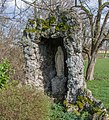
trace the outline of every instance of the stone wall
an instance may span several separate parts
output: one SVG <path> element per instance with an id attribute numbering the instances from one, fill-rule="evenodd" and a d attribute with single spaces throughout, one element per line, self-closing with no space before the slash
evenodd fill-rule
<path id="1" fill-rule="evenodd" d="M 28 44 L 24 47 L 24 51 L 26 62 L 26 67 L 25 65 L 26 71 L 25 70 L 26 74 L 26 83 L 37 86 L 39 89 L 39 87 L 43 88 L 43 81 L 42 81 L 43 79 L 42 72 L 40 68 L 41 66 L 41 64 L 43 60 L 43 56 L 40 55 L 40 53 L 39 46 L 36 44 L 32 42 L 29 44 Z"/>

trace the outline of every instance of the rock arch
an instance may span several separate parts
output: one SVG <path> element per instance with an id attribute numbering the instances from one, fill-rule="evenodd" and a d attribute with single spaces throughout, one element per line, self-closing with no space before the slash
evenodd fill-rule
<path id="1" fill-rule="evenodd" d="M 64 15 L 61 19 L 61 25 L 60 22 L 56 19 L 60 17 L 55 15 L 50 17 L 55 20 L 54 21 L 48 28 L 43 31 L 43 26 L 47 24 L 44 20 L 39 19 L 35 20 L 29 20 L 29 21 L 24 31 L 23 42 L 24 40 L 26 44 L 22 44 L 24 45 L 24 51 L 26 62 L 26 83 L 37 86 L 37 87 L 42 89 L 47 92 L 48 92 L 58 98 L 62 98 L 66 96 L 68 100 L 72 101 L 76 100 L 77 91 L 80 89 L 84 89 L 85 88 L 83 71 L 83 61 L 81 53 L 82 52 L 81 39 L 80 37 L 81 31 L 80 27 L 79 22 L 74 19 L 74 15 L 73 17 L 67 13 L 66 14 L 60 13 L 60 16 Z M 37 31 L 38 27 L 35 31 L 35 26 L 37 26 L 37 20 L 40 24 L 41 30 L 39 31 Z M 64 17 L 65 19 L 64 24 L 63 23 Z M 61 55 L 57 55 L 61 53 Z M 41 31 L 40 35 L 39 33 Z M 77 27 L 76 29 L 74 28 Z"/>

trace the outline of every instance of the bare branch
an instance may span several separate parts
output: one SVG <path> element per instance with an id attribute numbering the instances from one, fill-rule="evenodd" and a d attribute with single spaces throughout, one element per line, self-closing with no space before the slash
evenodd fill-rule
<path id="1" fill-rule="evenodd" d="M 103 33 L 104 37 L 100 43 L 99 42 L 98 49 L 102 46 L 105 41 L 109 41 L 109 29 L 107 33 L 108 34 L 104 34 Z"/>
<path id="2" fill-rule="evenodd" d="M 103 3 L 100 7 L 99 12 L 103 11 L 104 8 L 107 7 L 109 8 L 109 2 L 107 2 Z"/>
<path id="3" fill-rule="evenodd" d="M 103 22 L 100 32 L 98 39 L 100 39 L 104 29 L 109 18 L 109 11 L 108 11 Z"/>

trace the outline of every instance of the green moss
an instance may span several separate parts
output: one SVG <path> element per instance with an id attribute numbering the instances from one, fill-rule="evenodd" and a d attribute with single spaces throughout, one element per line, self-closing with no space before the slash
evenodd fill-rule
<path id="1" fill-rule="evenodd" d="M 49 23 L 51 24 L 56 23 L 56 17 L 55 16 L 51 16 L 49 19 Z"/>
<path id="2" fill-rule="evenodd" d="M 54 25 L 55 29 L 55 32 L 59 32 L 59 31 L 63 32 L 67 32 L 72 29 L 73 30 L 77 30 L 74 28 L 78 28 L 77 25 L 78 24 L 72 25 L 70 25 L 66 22 L 70 19 L 68 18 L 67 18 L 65 14 L 62 13 L 59 17 L 60 17 L 61 21 L 61 22 L 56 21 L 57 17 L 56 19 L 56 16 L 50 16 L 49 18 L 45 19 L 36 18 L 36 20 L 31 19 L 30 21 L 29 19 L 29 23 L 31 24 L 35 24 L 36 22 L 36 24 L 35 28 L 31 29 L 30 30 L 28 25 L 25 30 L 28 32 L 32 33 L 37 32 L 35 33 L 39 32 L 41 33 L 42 32 L 46 32 L 46 30 L 52 29 L 52 25 Z"/>
<path id="3" fill-rule="evenodd" d="M 80 116 L 80 111 L 79 113 L 76 109 L 75 111 L 74 109 L 73 114 L 77 114 L 75 115 Z"/>
<path id="4" fill-rule="evenodd" d="M 87 102 L 92 106 L 94 106 L 93 100 L 92 102 L 91 99 L 87 97 Z"/>
<path id="5" fill-rule="evenodd" d="M 35 24 L 35 20 L 33 19 L 29 19 L 29 23 L 31 24 Z"/>
<path id="6" fill-rule="evenodd" d="M 82 102 L 82 103 L 86 103 L 84 102 L 87 101 L 87 98 L 82 96 L 78 96 L 77 99 L 78 100 Z"/>
<path id="7" fill-rule="evenodd" d="M 104 110 L 102 110 L 97 107 L 93 107 L 93 111 L 94 113 L 98 112 L 102 112 Z"/>
<path id="8" fill-rule="evenodd" d="M 27 29 L 25 30 L 31 33 L 37 32 L 36 31 L 36 29 L 32 28 L 34 29 Z"/>
<path id="9" fill-rule="evenodd" d="M 58 25 L 55 27 L 56 32 L 57 31 L 61 30 L 60 29 Z"/>
<path id="10" fill-rule="evenodd" d="M 67 105 L 65 106 L 69 109 L 67 110 L 72 110 L 74 112 L 75 111 L 80 113 L 86 111 L 90 114 L 93 115 L 96 113 L 99 114 L 103 113 L 104 116 L 106 113 L 105 111 L 101 109 L 97 106 L 95 105 L 91 99 L 86 96 L 85 97 L 80 95 L 81 96 L 78 96 L 75 104 L 73 103 L 68 103 L 65 99 L 64 104 L 65 105 Z M 85 105 L 87 102 L 89 106 L 87 109 L 85 106 Z M 76 112 L 75 114 L 77 115 Z"/>
<path id="11" fill-rule="evenodd" d="M 77 106 L 78 104 L 79 109 L 83 110 L 82 109 L 84 108 L 84 104 L 82 102 L 78 101 L 76 101 Z"/>

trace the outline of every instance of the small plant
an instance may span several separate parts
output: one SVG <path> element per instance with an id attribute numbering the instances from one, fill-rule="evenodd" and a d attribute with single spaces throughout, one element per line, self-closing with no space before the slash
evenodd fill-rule
<path id="1" fill-rule="evenodd" d="M 65 107 L 60 104 L 53 104 L 51 108 L 50 115 L 50 120 L 81 120 L 80 116 L 78 116 L 75 114 L 71 112 L 67 112 Z M 82 118 L 82 120 L 83 120 L 83 119 Z"/>
<path id="2" fill-rule="evenodd" d="M 6 60 L 2 60 L 4 61 L 0 64 L 0 89 L 4 87 L 8 84 L 10 77 L 11 66 L 9 62 L 7 61 L 9 60 L 4 59 Z"/>
<path id="3" fill-rule="evenodd" d="M 80 116 L 81 120 L 91 120 L 90 116 L 89 118 L 89 113 L 85 111 L 84 111 L 82 112 L 81 112 Z"/>

